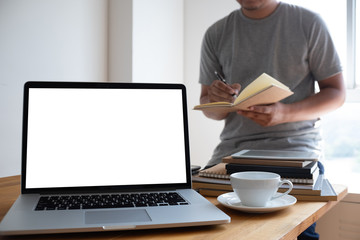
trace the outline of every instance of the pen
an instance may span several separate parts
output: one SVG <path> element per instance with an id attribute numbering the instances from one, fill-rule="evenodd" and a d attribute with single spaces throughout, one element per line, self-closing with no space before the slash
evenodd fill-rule
<path id="1" fill-rule="evenodd" d="M 227 85 L 228 85 L 224 77 L 216 71 L 214 72 L 217 78 L 221 81 Z M 237 97 L 235 93 L 231 95 L 234 97 Z"/>
<path id="2" fill-rule="evenodd" d="M 223 76 L 221 75 L 216 71 L 215 70 L 215 74 L 218 79 L 224 83 L 227 84 L 227 83 Z"/>

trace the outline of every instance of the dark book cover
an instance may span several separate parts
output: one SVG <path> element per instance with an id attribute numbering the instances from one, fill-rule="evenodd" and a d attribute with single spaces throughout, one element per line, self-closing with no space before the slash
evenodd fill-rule
<path id="1" fill-rule="evenodd" d="M 225 166 L 227 170 L 231 169 L 235 169 L 243 171 L 265 171 L 272 172 L 276 171 L 276 172 L 297 173 L 312 173 L 317 167 L 317 162 L 313 161 L 315 162 L 312 162 L 306 166 L 301 168 L 297 167 L 278 166 L 260 165 L 240 164 L 233 163 L 229 163 Z"/>
<path id="2" fill-rule="evenodd" d="M 234 164 L 228 163 L 226 166 L 227 174 L 231 174 L 236 172 L 251 171 L 260 171 L 273 172 L 278 174 L 283 178 L 313 178 L 313 174 L 317 169 L 317 162 L 314 162 L 302 168 L 294 167 L 269 166 L 253 165 L 246 165 Z"/>

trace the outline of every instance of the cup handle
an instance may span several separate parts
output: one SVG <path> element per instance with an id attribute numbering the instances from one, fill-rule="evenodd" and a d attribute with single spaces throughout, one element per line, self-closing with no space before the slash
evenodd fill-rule
<path id="1" fill-rule="evenodd" d="M 271 200 L 276 199 L 283 196 L 288 194 L 289 193 L 290 193 L 293 188 L 293 185 L 291 181 L 287 180 L 283 180 L 279 182 L 279 186 L 278 187 L 282 186 L 283 184 L 287 184 L 289 185 L 289 189 L 287 191 L 276 196 L 273 196 L 271 199 Z"/>

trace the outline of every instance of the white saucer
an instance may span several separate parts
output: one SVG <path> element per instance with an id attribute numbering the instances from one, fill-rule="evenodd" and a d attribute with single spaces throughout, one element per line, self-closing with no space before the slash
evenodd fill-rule
<path id="1" fill-rule="evenodd" d="M 236 210 L 253 213 L 264 213 L 276 211 L 283 209 L 295 204 L 298 200 L 296 198 L 290 195 L 285 195 L 276 199 L 269 201 L 265 207 L 251 207 L 243 205 L 240 200 L 237 196 L 235 192 L 229 192 L 231 193 L 226 193 L 219 196 L 217 199 L 221 204 L 225 206 Z"/>

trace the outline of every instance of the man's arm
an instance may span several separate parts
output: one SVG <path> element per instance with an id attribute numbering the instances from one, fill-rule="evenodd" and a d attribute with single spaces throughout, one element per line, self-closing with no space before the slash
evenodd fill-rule
<path id="1" fill-rule="evenodd" d="M 200 103 L 203 104 L 213 102 L 233 102 L 234 100 L 233 94 L 238 95 L 238 94 L 240 90 L 240 84 L 236 83 L 231 85 L 228 85 L 224 83 L 219 80 L 214 80 L 210 86 L 204 85 L 201 86 Z M 216 120 L 222 120 L 226 118 L 228 114 L 229 113 L 220 113 L 203 111 L 206 117 Z"/>
<path id="2" fill-rule="evenodd" d="M 346 92 L 342 72 L 333 76 L 318 82 L 320 90 L 319 92 L 301 101 L 289 104 L 277 103 L 266 106 L 253 106 L 249 108 L 249 111 L 238 111 L 238 113 L 251 119 L 262 126 L 271 126 L 283 123 L 315 119 L 323 115 L 340 107 L 344 103 Z"/>

